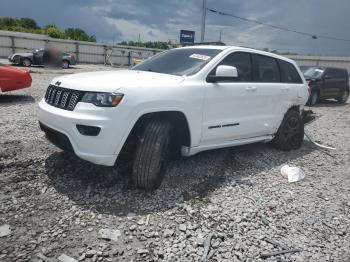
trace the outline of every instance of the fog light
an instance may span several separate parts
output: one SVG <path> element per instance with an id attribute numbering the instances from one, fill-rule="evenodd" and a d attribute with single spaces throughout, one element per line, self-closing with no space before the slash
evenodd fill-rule
<path id="1" fill-rule="evenodd" d="M 78 124 L 76 125 L 78 130 L 80 134 L 88 136 L 97 136 L 100 132 L 101 128 L 99 127 L 94 126 L 78 125 Z"/>

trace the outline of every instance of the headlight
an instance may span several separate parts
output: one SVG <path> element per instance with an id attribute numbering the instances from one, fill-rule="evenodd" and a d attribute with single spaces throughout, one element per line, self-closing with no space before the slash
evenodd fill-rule
<path id="1" fill-rule="evenodd" d="M 123 97 L 123 94 L 106 93 L 92 92 L 86 92 L 83 97 L 81 101 L 82 102 L 91 103 L 95 105 L 95 106 L 104 107 L 114 107 L 118 105 L 121 101 Z"/>

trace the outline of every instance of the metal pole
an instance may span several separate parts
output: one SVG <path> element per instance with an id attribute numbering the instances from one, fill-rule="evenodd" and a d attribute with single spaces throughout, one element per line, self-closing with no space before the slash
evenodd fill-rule
<path id="1" fill-rule="evenodd" d="M 206 4 L 206 0 L 203 0 L 203 4 L 202 17 L 201 34 L 201 42 L 204 42 L 205 34 L 205 27 L 206 15 L 207 11 Z"/>
<path id="2" fill-rule="evenodd" d="M 16 47 L 15 44 L 15 37 L 14 36 L 10 36 L 11 41 L 11 45 L 12 53 L 14 54 L 16 50 L 15 47 Z"/>

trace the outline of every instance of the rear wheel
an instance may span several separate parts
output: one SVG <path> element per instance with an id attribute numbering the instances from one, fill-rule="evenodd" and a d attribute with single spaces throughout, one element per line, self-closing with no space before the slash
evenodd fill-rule
<path id="1" fill-rule="evenodd" d="M 65 60 L 63 60 L 62 63 L 62 68 L 67 69 L 69 68 L 69 61 Z"/>
<path id="2" fill-rule="evenodd" d="M 287 151 L 300 148 L 303 142 L 304 134 L 304 125 L 302 119 L 298 111 L 293 110 L 289 110 L 286 114 L 272 142 L 275 147 L 282 150 Z"/>
<path id="3" fill-rule="evenodd" d="M 146 125 L 137 146 L 133 167 L 132 178 L 135 185 L 140 188 L 150 190 L 158 188 L 162 181 L 164 174 L 164 170 L 170 155 L 171 141 L 170 137 L 172 128 L 170 122 L 162 119 L 151 119 Z"/>
<path id="4" fill-rule="evenodd" d="M 24 58 L 22 61 L 22 65 L 26 67 L 30 67 L 31 65 L 31 60 L 27 58 Z"/>
<path id="5" fill-rule="evenodd" d="M 319 100 L 319 95 L 317 91 L 312 91 L 311 95 L 310 96 L 308 104 L 311 106 L 315 105 Z"/>
<path id="6" fill-rule="evenodd" d="M 337 101 L 340 103 L 346 103 L 347 99 L 348 101 L 349 96 L 349 92 L 350 91 L 347 90 L 343 91 L 343 92 L 341 96 L 337 98 Z"/>

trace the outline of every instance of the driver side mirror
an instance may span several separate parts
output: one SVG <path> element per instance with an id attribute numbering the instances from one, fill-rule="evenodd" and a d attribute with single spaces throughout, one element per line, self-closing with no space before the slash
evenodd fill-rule
<path id="1" fill-rule="evenodd" d="M 231 80 L 233 78 L 237 78 L 238 76 L 238 72 L 236 67 L 232 66 L 222 65 L 220 65 L 216 68 L 215 75 L 209 75 L 207 79 L 210 82 L 215 82 Z"/>

